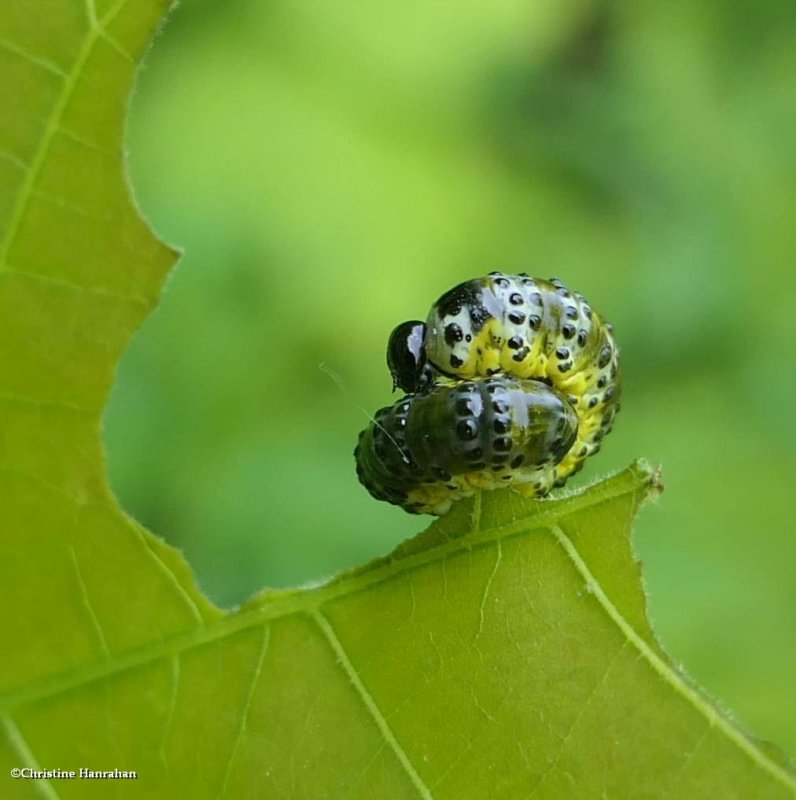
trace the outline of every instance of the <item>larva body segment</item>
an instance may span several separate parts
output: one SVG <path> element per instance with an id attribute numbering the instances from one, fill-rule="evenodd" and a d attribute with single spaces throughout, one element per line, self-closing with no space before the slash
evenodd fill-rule
<path id="1" fill-rule="evenodd" d="M 517 379 L 503 374 L 480 380 L 438 384 L 425 392 L 407 396 L 376 414 L 374 422 L 361 433 L 355 454 L 359 479 L 374 497 L 399 505 L 413 513 L 444 514 L 454 500 L 472 493 L 475 488 L 490 489 L 507 486 L 530 496 L 544 496 L 558 478 L 557 467 L 570 450 L 577 436 L 578 416 L 571 404 L 556 390 L 539 381 Z"/>

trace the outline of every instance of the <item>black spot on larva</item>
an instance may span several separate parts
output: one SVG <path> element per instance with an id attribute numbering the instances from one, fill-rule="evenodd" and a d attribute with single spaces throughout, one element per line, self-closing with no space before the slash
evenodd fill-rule
<path id="1" fill-rule="evenodd" d="M 549 279 L 549 283 L 551 283 L 554 287 L 559 288 L 563 287 L 563 283 L 562 282 L 559 278 L 555 277 L 550 277 Z"/>
<path id="2" fill-rule="evenodd" d="M 581 449 L 579 453 L 579 457 L 584 457 L 588 455 L 588 447 L 584 445 Z"/>
<path id="3" fill-rule="evenodd" d="M 538 330 L 541 324 L 541 317 L 537 315 L 530 315 L 528 318 L 529 327 L 534 331 Z"/>
<path id="4" fill-rule="evenodd" d="M 492 376 L 498 374 L 500 370 L 497 368 L 491 368 L 487 370 L 487 374 L 488 376 Z"/>
<path id="5" fill-rule="evenodd" d="M 442 468 L 438 467 L 432 467 L 433 472 L 436 477 L 440 480 L 445 482 L 449 481 L 452 477 L 450 473 Z"/>
<path id="6" fill-rule="evenodd" d="M 464 337 L 463 329 L 457 323 L 449 323 L 444 330 L 444 341 L 450 346 L 457 342 L 461 342 Z"/>
<path id="7" fill-rule="evenodd" d="M 514 324 L 519 325 L 524 323 L 526 318 L 522 312 L 516 311 L 511 311 L 508 315 L 509 321 Z"/>
<path id="8" fill-rule="evenodd" d="M 472 337 L 470 334 L 466 334 L 465 339 L 466 342 L 470 342 L 472 341 Z"/>
<path id="9" fill-rule="evenodd" d="M 471 461 L 476 461 L 482 458 L 483 454 L 483 450 L 479 447 L 477 447 L 465 453 L 466 458 Z"/>
<path id="10" fill-rule="evenodd" d="M 561 373 L 566 373 L 572 368 L 573 364 L 572 362 L 565 362 L 567 363 L 559 364 L 558 367 L 558 371 Z"/>
<path id="11" fill-rule="evenodd" d="M 577 341 L 578 345 L 582 347 L 586 345 L 587 339 L 587 331 L 583 329 L 578 331 Z"/>
<path id="12" fill-rule="evenodd" d="M 512 461 L 510 465 L 512 469 L 517 469 L 524 463 L 525 459 L 525 454 L 520 454 L 515 457 Z"/>
<path id="13" fill-rule="evenodd" d="M 597 387 L 599 388 L 603 388 L 606 386 L 607 382 L 607 378 L 604 374 L 598 379 L 597 383 Z"/>
<path id="14" fill-rule="evenodd" d="M 532 304 L 539 306 L 543 305 L 542 295 L 538 292 L 535 292 L 529 295 L 529 299 Z"/>
<path id="15" fill-rule="evenodd" d="M 571 294 L 569 290 L 562 286 L 556 290 L 558 295 L 564 298 L 568 298 L 572 295 Z"/>
<path id="16" fill-rule="evenodd" d="M 522 305 L 524 301 L 523 295 L 517 292 L 513 292 L 509 297 L 509 302 L 513 305 Z"/>
<path id="17" fill-rule="evenodd" d="M 521 363 L 526 358 L 530 351 L 530 348 L 527 346 L 525 346 L 514 355 L 512 356 L 512 360 L 516 362 Z"/>
<path id="18" fill-rule="evenodd" d="M 597 396 L 593 396 L 589 399 L 588 404 L 588 408 L 590 409 L 595 408 L 599 401 L 599 399 Z"/>
<path id="19" fill-rule="evenodd" d="M 488 273 L 488 274 L 490 277 L 495 276 L 500 276 L 503 274 L 499 271 L 495 270 Z"/>
<path id="20" fill-rule="evenodd" d="M 404 417 L 399 417 L 396 421 L 398 428 L 402 429 L 406 427 L 407 423 L 407 419 Z"/>
<path id="21" fill-rule="evenodd" d="M 592 319 L 592 312 L 591 308 L 587 305 L 584 305 L 582 309 L 584 314 L 588 319 Z"/>
<path id="22" fill-rule="evenodd" d="M 493 409 L 496 413 L 503 414 L 508 413 L 509 409 L 509 404 L 504 400 L 498 399 L 493 401 L 492 405 Z"/>
<path id="23" fill-rule="evenodd" d="M 501 480 L 505 481 L 509 481 L 512 480 L 513 476 L 511 475 L 506 475 L 501 477 Z"/>
<path id="24" fill-rule="evenodd" d="M 565 323 L 561 329 L 562 334 L 564 338 L 568 340 L 573 338 L 576 332 L 575 326 L 569 323 Z"/>
<path id="25" fill-rule="evenodd" d="M 524 273 L 520 273 L 520 277 L 524 278 L 521 281 L 523 286 L 530 287 L 535 285 L 535 281 L 527 277 Z"/>
<path id="26" fill-rule="evenodd" d="M 509 282 L 506 278 L 502 277 L 499 277 L 494 281 L 495 285 L 501 287 L 501 288 L 505 288 L 509 286 Z"/>
<path id="27" fill-rule="evenodd" d="M 500 452 L 507 452 L 511 450 L 512 443 L 510 438 L 504 437 L 498 437 L 493 442 L 493 450 Z"/>
<path id="28" fill-rule="evenodd" d="M 568 306 L 565 311 L 566 317 L 571 320 L 576 320 L 579 316 L 577 308 L 574 306 Z"/>
<path id="29" fill-rule="evenodd" d="M 473 393 L 476 389 L 476 385 L 471 382 L 467 382 L 462 384 L 458 387 L 458 392 L 463 393 Z"/>
<path id="30" fill-rule="evenodd" d="M 456 429 L 458 437 L 463 440 L 471 440 L 476 437 L 478 432 L 476 423 L 470 419 L 465 419 L 458 422 L 456 426 Z"/>
<path id="31" fill-rule="evenodd" d="M 556 349 L 555 353 L 556 357 L 560 360 L 567 360 L 570 356 L 570 350 L 565 347 L 561 347 Z"/>
<path id="32" fill-rule="evenodd" d="M 567 396 L 567 398 L 568 402 L 576 408 L 579 402 L 579 398 L 577 395 L 571 394 Z"/>
<path id="33" fill-rule="evenodd" d="M 511 421 L 508 419 L 496 418 L 493 423 L 493 428 L 496 433 L 503 434 L 508 432 L 511 428 Z"/>
<path id="34" fill-rule="evenodd" d="M 522 347 L 524 342 L 521 336 L 513 336 L 508 340 L 507 345 L 510 349 L 518 350 Z"/>
<path id="35" fill-rule="evenodd" d="M 456 356 L 452 354 L 449 359 L 451 367 L 458 368 L 462 366 L 464 362 Z"/>
<path id="36" fill-rule="evenodd" d="M 617 375 L 617 366 L 615 362 L 611 365 L 610 374 L 612 379 L 615 379 Z"/>
<path id="37" fill-rule="evenodd" d="M 610 345 L 605 345 L 601 350 L 599 354 L 598 362 L 598 367 L 601 368 L 605 367 L 609 362 L 611 358 L 612 352 Z"/>
<path id="38" fill-rule="evenodd" d="M 613 398 L 615 391 L 614 387 L 609 387 L 605 392 L 603 398 L 606 403 L 610 401 Z"/>
<path id="39" fill-rule="evenodd" d="M 550 378 L 546 376 L 544 377 L 540 377 L 535 379 L 542 383 L 543 383 L 548 386 L 553 386 L 553 382 L 551 378 Z"/>
<path id="40" fill-rule="evenodd" d="M 472 416 L 474 413 L 473 407 L 470 398 L 462 397 L 456 401 L 456 412 L 461 415 L 466 416 Z"/>
<path id="41" fill-rule="evenodd" d="M 605 328 L 607 332 L 612 333 L 614 329 L 614 328 L 613 324 L 609 323 L 605 323 Z"/>
<path id="42" fill-rule="evenodd" d="M 441 318 L 453 317 L 459 314 L 464 307 L 468 309 L 472 323 L 476 330 L 480 330 L 486 321 L 491 316 L 483 304 L 482 287 L 481 281 L 476 280 L 462 283 L 445 293 L 436 303 L 437 312 Z"/>

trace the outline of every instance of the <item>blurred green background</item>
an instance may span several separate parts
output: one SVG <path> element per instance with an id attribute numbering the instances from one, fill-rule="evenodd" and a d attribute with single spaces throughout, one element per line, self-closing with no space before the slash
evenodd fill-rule
<path id="1" fill-rule="evenodd" d="M 614 323 L 624 354 L 625 407 L 603 452 L 578 476 L 581 483 L 643 455 L 663 465 L 667 490 L 660 504 L 644 511 L 636 531 L 657 632 L 678 662 L 754 731 L 796 753 L 796 426 L 794 422 L 796 319 L 796 107 L 794 100 L 796 5 L 789 0 L 649 4 L 579 0 L 412 1 L 398 5 L 302 0 L 191 0 L 179 7 L 154 47 L 134 98 L 128 138 L 131 175 L 141 205 L 162 237 L 186 250 L 159 307 L 126 353 L 106 420 L 112 484 L 132 514 L 187 553 L 204 589 L 221 605 L 239 603 L 258 587 L 313 581 L 388 550 L 429 522 L 371 499 L 356 481 L 351 452 L 367 411 L 392 402 L 384 352 L 388 332 L 401 319 L 424 317 L 432 301 L 455 283 L 497 268 L 563 278 Z"/>

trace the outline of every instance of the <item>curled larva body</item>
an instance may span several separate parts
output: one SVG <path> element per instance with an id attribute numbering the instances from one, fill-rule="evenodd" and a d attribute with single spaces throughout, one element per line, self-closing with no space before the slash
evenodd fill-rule
<path id="1" fill-rule="evenodd" d="M 446 512 L 454 500 L 472 493 L 475 488 L 488 489 L 509 486 L 529 496 L 544 496 L 557 478 L 556 466 L 568 452 L 577 435 L 578 419 L 573 407 L 555 390 L 538 381 L 525 381 L 501 375 L 481 380 L 437 384 L 426 392 L 406 396 L 391 406 L 378 411 L 372 424 L 361 433 L 355 453 L 358 478 L 375 498 L 396 504 L 411 512 L 441 514 Z"/>
<path id="2" fill-rule="evenodd" d="M 437 300 L 424 323 L 404 323 L 395 330 L 388 348 L 388 358 L 395 384 L 407 391 L 418 390 L 421 376 L 425 385 L 433 380 L 428 377 L 430 367 L 440 378 L 471 379 L 503 373 L 525 379 L 544 381 L 565 396 L 579 416 L 579 433 L 570 450 L 556 469 L 556 484 L 561 486 L 568 476 L 578 470 L 586 457 L 599 451 L 602 439 L 611 429 L 620 405 L 619 350 L 610 327 L 579 293 L 572 292 L 557 279 L 546 280 L 496 272 L 458 285 Z M 407 357 L 403 331 L 412 329 L 413 349 Z"/>

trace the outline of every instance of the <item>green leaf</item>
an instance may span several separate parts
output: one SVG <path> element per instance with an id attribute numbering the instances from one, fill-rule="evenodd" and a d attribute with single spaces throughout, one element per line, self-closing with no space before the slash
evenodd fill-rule
<path id="1" fill-rule="evenodd" d="M 152 236 L 136 211 L 125 182 L 121 147 L 124 113 L 137 62 L 160 20 L 164 5 L 156 0 L 50 1 L 0 6 L 0 358 L 0 526 L 5 649 L 0 675 L 3 797 L 83 797 L 87 786 L 81 779 L 15 780 L 11 768 L 136 770 L 138 779 L 95 782 L 100 797 L 507 798 L 774 798 L 795 796 L 796 784 L 780 760 L 739 730 L 683 677 L 656 643 L 647 620 L 639 571 L 630 546 L 630 527 L 638 506 L 659 489 L 655 473 L 641 463 L 588 489 L 559 500 L 530 502 L 503 490 L 465 502 L 392 555 L 317 587 L 287 592 L 265 592 L 234 613 L 224 614 L 202 597 L 182 556 L 122 513 L 108 488 L 101 439 L 102 414 L 118 360 L 132 333 L 153 307 L 175 255 Z"/>

